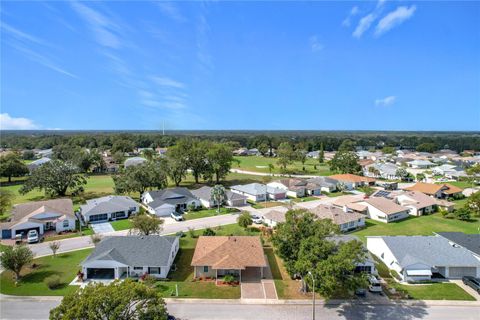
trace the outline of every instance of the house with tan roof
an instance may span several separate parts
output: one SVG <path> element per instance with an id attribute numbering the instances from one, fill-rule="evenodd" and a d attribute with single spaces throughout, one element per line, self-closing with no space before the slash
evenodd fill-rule
<path id="1" fill-rule="evenodd" d="M 191 264 L 194 268 L 194 278 L 212 278 L 217 279 L 226 275 L 231 275 L 238 278 L 241 283 L 242 276 L 254 274 L 258 276 L 263 277 L 264 268 L 267 268 L 267 263 L 261 242 L 259 237 L 253 236 L 202 236 L 198 238 Z"/>
<path id="2" fill-rule="evenodd" d="M 75 223 L 76 219 L 73 210 L 73 204 L 71 199 L 57 199 L 53 200 L 33 202 L 15 205 L 12 210 L 10 221 L 0 224 L 1 234 L 2 239 L 15 239 L 17 235 L 25 236 L 31 230 L 37 230 L 38 234 L 41 235 L 48 231 L 52 231 L 59 233 L 66 231 L 72 231 L 76 228 Z"/>
<path id="3" fill-rule="evenodd" d="M 439 204 L 436 199 L 418 191 L 406 191 L 398 194 L 395 199 L 397 203 L 402 206 L 410 209 L 409 214 L 415 216 L 419 216 L 432 213 L 436 211 Z"/>
<path id="4" fill-rule="evenodd" d="M 350 210 L 345 207 L 343 209 L 330 205 L 320 205 L 316 207 L 309 210 L 311 212 L 319 219 L 329 219 L 335 224 L 339 226 L 341 232 L 345 232 L 357 229 L 365 226 L 365 216 L 357 212 Z"/>
<path id="5" fill-rule="evenodd" d="M 286 222 L 286 213 L 285 211 L 275 210 L 275 209 L 269 211 L 263 215 L 263 220 L 269 227 L 273 228 L 277 226 L 279 222 L 280 223 Z"/>
<path id="6" fill-rule="evenodd" d="M 304 197 L 308 195 L 321 195 L 321 187 L 316 184 L 303 179 L 291 178 L 287 178 L 285 179 L 280 179 L 269 183 L 266 185 L 274 188 L 278 188 L 286 191 L 286 195 L 292 197 L 298 198 L 300 197 Z"/>
<path id="7" fill-rule="evenodd" d="M 329 178 L 334 179 L 338 181 L 343 183 L 349 190 L 358 188 L 363 186 L 374 185 L 376 179 L 368 177 L 351 174 L 335 174 L 337 175 L 333 175 L 329 176 Z"/>
<path id="8" fill-rule="evenodd" d="M 394 200 L 381 197 L 372 197 L 358 203 L 367 206 L 367 216 L 371 219 L 379 221 L 388 223 L 389 222 L 401 220 L 407 218 L 409 215 L 409 208 L 404 207 L 398 204 Z"/>
<path id="9" fill-rule="evenodd" d="M 443 199 L 447 198 L 454 197 L 462 193 L 463 189 L 447 183 L 443 184 L 435 184 L 420 182 L 418 182 L 412 186 L 404 188 L 404 190 L 413 191 L 418 191 L 428 195 L 439 199 Z"/>

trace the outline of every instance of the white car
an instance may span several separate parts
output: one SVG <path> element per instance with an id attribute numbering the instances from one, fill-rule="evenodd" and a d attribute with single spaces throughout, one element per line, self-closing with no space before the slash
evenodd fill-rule
<path id="1" fill-rule="evenodd" d="M 29 230 L 27 236 L 27 243 L 34 243 L 39 242 L 39 236 L 37 230 Z"/>
<path id="2" fill-rule="evenodd" d="M 256 215 L 252 215 L 251 218 L 252 218 L 252 222 L 256 224 L 262 224 L 263 222 L 263 218 Z"/>
<path id="3" fill-rule="evenodd" d="M 383 291 L 381 285 L 380 281 L 374 276 L 372 274 L 369 278 L 370 285 L 369 286 L 369 291 L 372 292 L 381 292 Z"/>
<path id="4" fill-rule="evenodd" d="M 184 219 L 183 215 L 181 213 L 174 211 L 176 212 L 172 212 L 171 215 L 171 217 L 176 221 L 183 221 Z"/>

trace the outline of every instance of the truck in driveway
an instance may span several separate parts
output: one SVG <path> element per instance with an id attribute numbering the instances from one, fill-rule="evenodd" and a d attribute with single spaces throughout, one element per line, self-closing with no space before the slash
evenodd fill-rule
<path id="1" fill-rule="evenodd" d="M 470 276 L 464 276 L 462 279 L 463 283 L 468 286 L 475 290 L 476 292 L 480 294 L 480 279 Z"/>

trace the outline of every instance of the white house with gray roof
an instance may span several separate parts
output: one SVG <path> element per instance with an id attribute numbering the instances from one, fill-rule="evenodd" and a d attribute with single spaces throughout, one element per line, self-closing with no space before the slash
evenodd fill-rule
<path id="1" fill-rule="evenodd" d="M 480 277 L 480 259 L 470 251 L 461 246 L 456 244 L 444 237 L 438 236 L 373 236 L 367 237 L 367 247 L 369 251 L 383 261 L 388 268 L 395 271 L 399 274 L 403 281 L 411 282 L 425 280 L 429 280 L 433 277 L 441 277 L 449 279 L 457 279 L 467 276 Z"/>
<path id="2" fill-rule="evenodd" d="M 199 199 L 193 195 L 191 191 L 183 187 L 178 187 L 174 188 L 170 188 L 160 190 L 148 191 L 142 194 L 141 200 L 150 214 L 154 214 L 158 216 L 168 216 L 174 212 L 183 212 L 191 206 L 198 208 L 202 206 L 202 205 Z"/>
<path id="3" fill-rule="evenodd" d="M 232 192 L 245 196 L 250 200 L 256 202 L 264 201 L 269 200 L 278 200 L 285 199 L 286 195 L 286 191 L 279 188 L 277 188 L 258 183 L 252 183 L 250 184 L 233 186 L 230 188 Z"/>
<path id="4" fill-rule="evenodd" d="M 215 207 L 218 204 L 212 200 L 211 193 L 213 188 L 208 186 L 203 186 L 203 187 L 190 191 L 197 199 L 199 199 L 202 205 L 207 208 Z M 233 192 L 229 190 L 225 190 L 226 201 L 220 205 L 225 204 L 229 206 L 236 207 L 247 205 L 246 204 L 247 197 L 243 195 Z"/>
<path id="5" fill-rule="evenodd" d="M 80 206 L 80 212 L 85 222 L 89 223 L 102 222 L 114 220 L 127 218 L 131 215 L 139 212 L 140 205 L 131 198 L 127 196 L 106 196 L 104 197 L 87 200 L 85 205 Z"/>
<path id="6" fill-rule="evenodd" d="M 151 236 L 118 236 L 106 237 L 97 245 L 93 251 L 81 264 L 83 274 L 85 280 L 109 280 L 120 279 L 130 277 L 136 278 L 146 274 L 159 278 L 166 278 L 177 253 L 179 249 L 179 237 L 167 236 L 149 235 Z"/>

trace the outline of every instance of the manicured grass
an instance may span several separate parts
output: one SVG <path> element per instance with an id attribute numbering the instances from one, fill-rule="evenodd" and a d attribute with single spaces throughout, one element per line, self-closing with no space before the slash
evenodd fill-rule
<path id="1" fill-rule="evenodd" d="M 291 198 L 290 200 L 297 203 L 300 202 L 306 202 L 310 201 L 319 200 L 319 198 L 312 196 L 306 196 L 308 197 L 296 198 Z"/>
<path id="2" fill-rule="evenodd" d="M 407 294 L 410 298 L 418 300 L 454 300 L 475 301 L 475 298 L 473 297 L 455 283 L 436 283 L 426 284 L 404 285 L 394 282 L 390 282 L 389 285 L 397 290 L 402 291 Z"/>
<path id="3" fill-rule="evenodd" d="M 258 156 L 236 156 L 235 159 L 239 161 L 239 164 L 234 164 L 233 167 L 235 169 L 239 169 L 249 171 L 266 173 L 270 173 L 269 164 L 273 164 L 274 167 L 271 173 L 282 174 L 281 166 L 277 164 L 277 158 L 264 157 Z M 303 166 L 301 162 L 297 161 L 294 162 L 287 167 L 287 172 L 285 173 L 291 174 L 322 175 L 324 176 L 333 174 L 327 164 L 319 164 L 318 160 L 314 159 L 307 159 L 305 166 L 305 170 L 303 170 Z"/>
<path id="4" fill-rule="evenodd" d="M 34 259 L 33 263 L 37 265 L 35 268 L 24 268 L 22 275 L 22 279 L 16 287 L 13 278 L 13 274 L 8 271 L 4 271 L 0 277 L 1 281 L 0 292 L 4 294 L 24 296 L 59 296 L 64 295 L 77 289 L 78 287 L 68 285 L 75 277 L 79 269 L 79 265 L 88 255 L 93 249 L 82 250 L 60 254 L 54 258 L 50 256 Z M 52 290 L 48 288 L 44 282 L 44 279 L 52 275 L 57 275 L 61 278 L 62 285 L 60 288 Z"/>
<path id="5" fill-rule="evenodd" d="M 219 215 L 228 214 L 232 213 L 239 212 L 239 210 L 234 208 L 227 208 L 221 207 L 219 212 L 218 213 L 216 208 L 199 210 L 199 211 L 187 212 L 183 215 L 185 220 L 190 220 L 208 217 Z"/>
<path id="6" fill-rule="evenodd" d="M 478 232 L 479 220 L 474 219 L 470 222 L 443 218 L 439 212 L 431 215 L 416 217 L 412 216 L 404 220 L 390 223 L 385 223 L 369 219 L 366 220 L 367 228 L 354 232 L 355 235 L 359 236 L 363 239 L 365 236 L 412 235 L 431 235 L 435 232 L 452 232 L 457 231 L 472 234 Z"/>
<path id="7" fill-rule="evenodd" d="M 321 193 L 329 197 L 337 197 L 345 195 L 350 195 L 353 193 L 343 191 L 341 192 L 334 192 L 330 193 L 326 192 Z"/>
<path id="8" fill-rule="evenodd" d="M 272 201 L 268 201 L 266 202 L 259 202 L 257 203 L 253 202 L 249 202 L 252 206 L 253 208 L 257 209 L 268 208 L 272 207 L 283 206 L 287 204 L 283 202 Z"/>
<path id="9" fill-rule="evenodd" d="M 118 231 L 131 229 L 131 223 L 130 219 L 121 219 L 123 220 L 118 220 L 110 222 L 111 225 L 115 231 Z"/>
<path id="10" fill-rule="evenodd" d="M 464 207 L 468 200 L 468 198 L 467 197 L 462 199 L 451 201 L 455 203 L 455 209 L 460 209 L 458 208 Z"/>
<path id="11" fill-rule="evenodd" d="M 448 182 L 437 182 L 437 184 L 448 184 L 456 186 L 463 189 L 467 188 L 471 188 L 479 185 L 475 185 L 475 183 L 472 184 L 472 182 L 466 181 L 450 181 Z"/>

